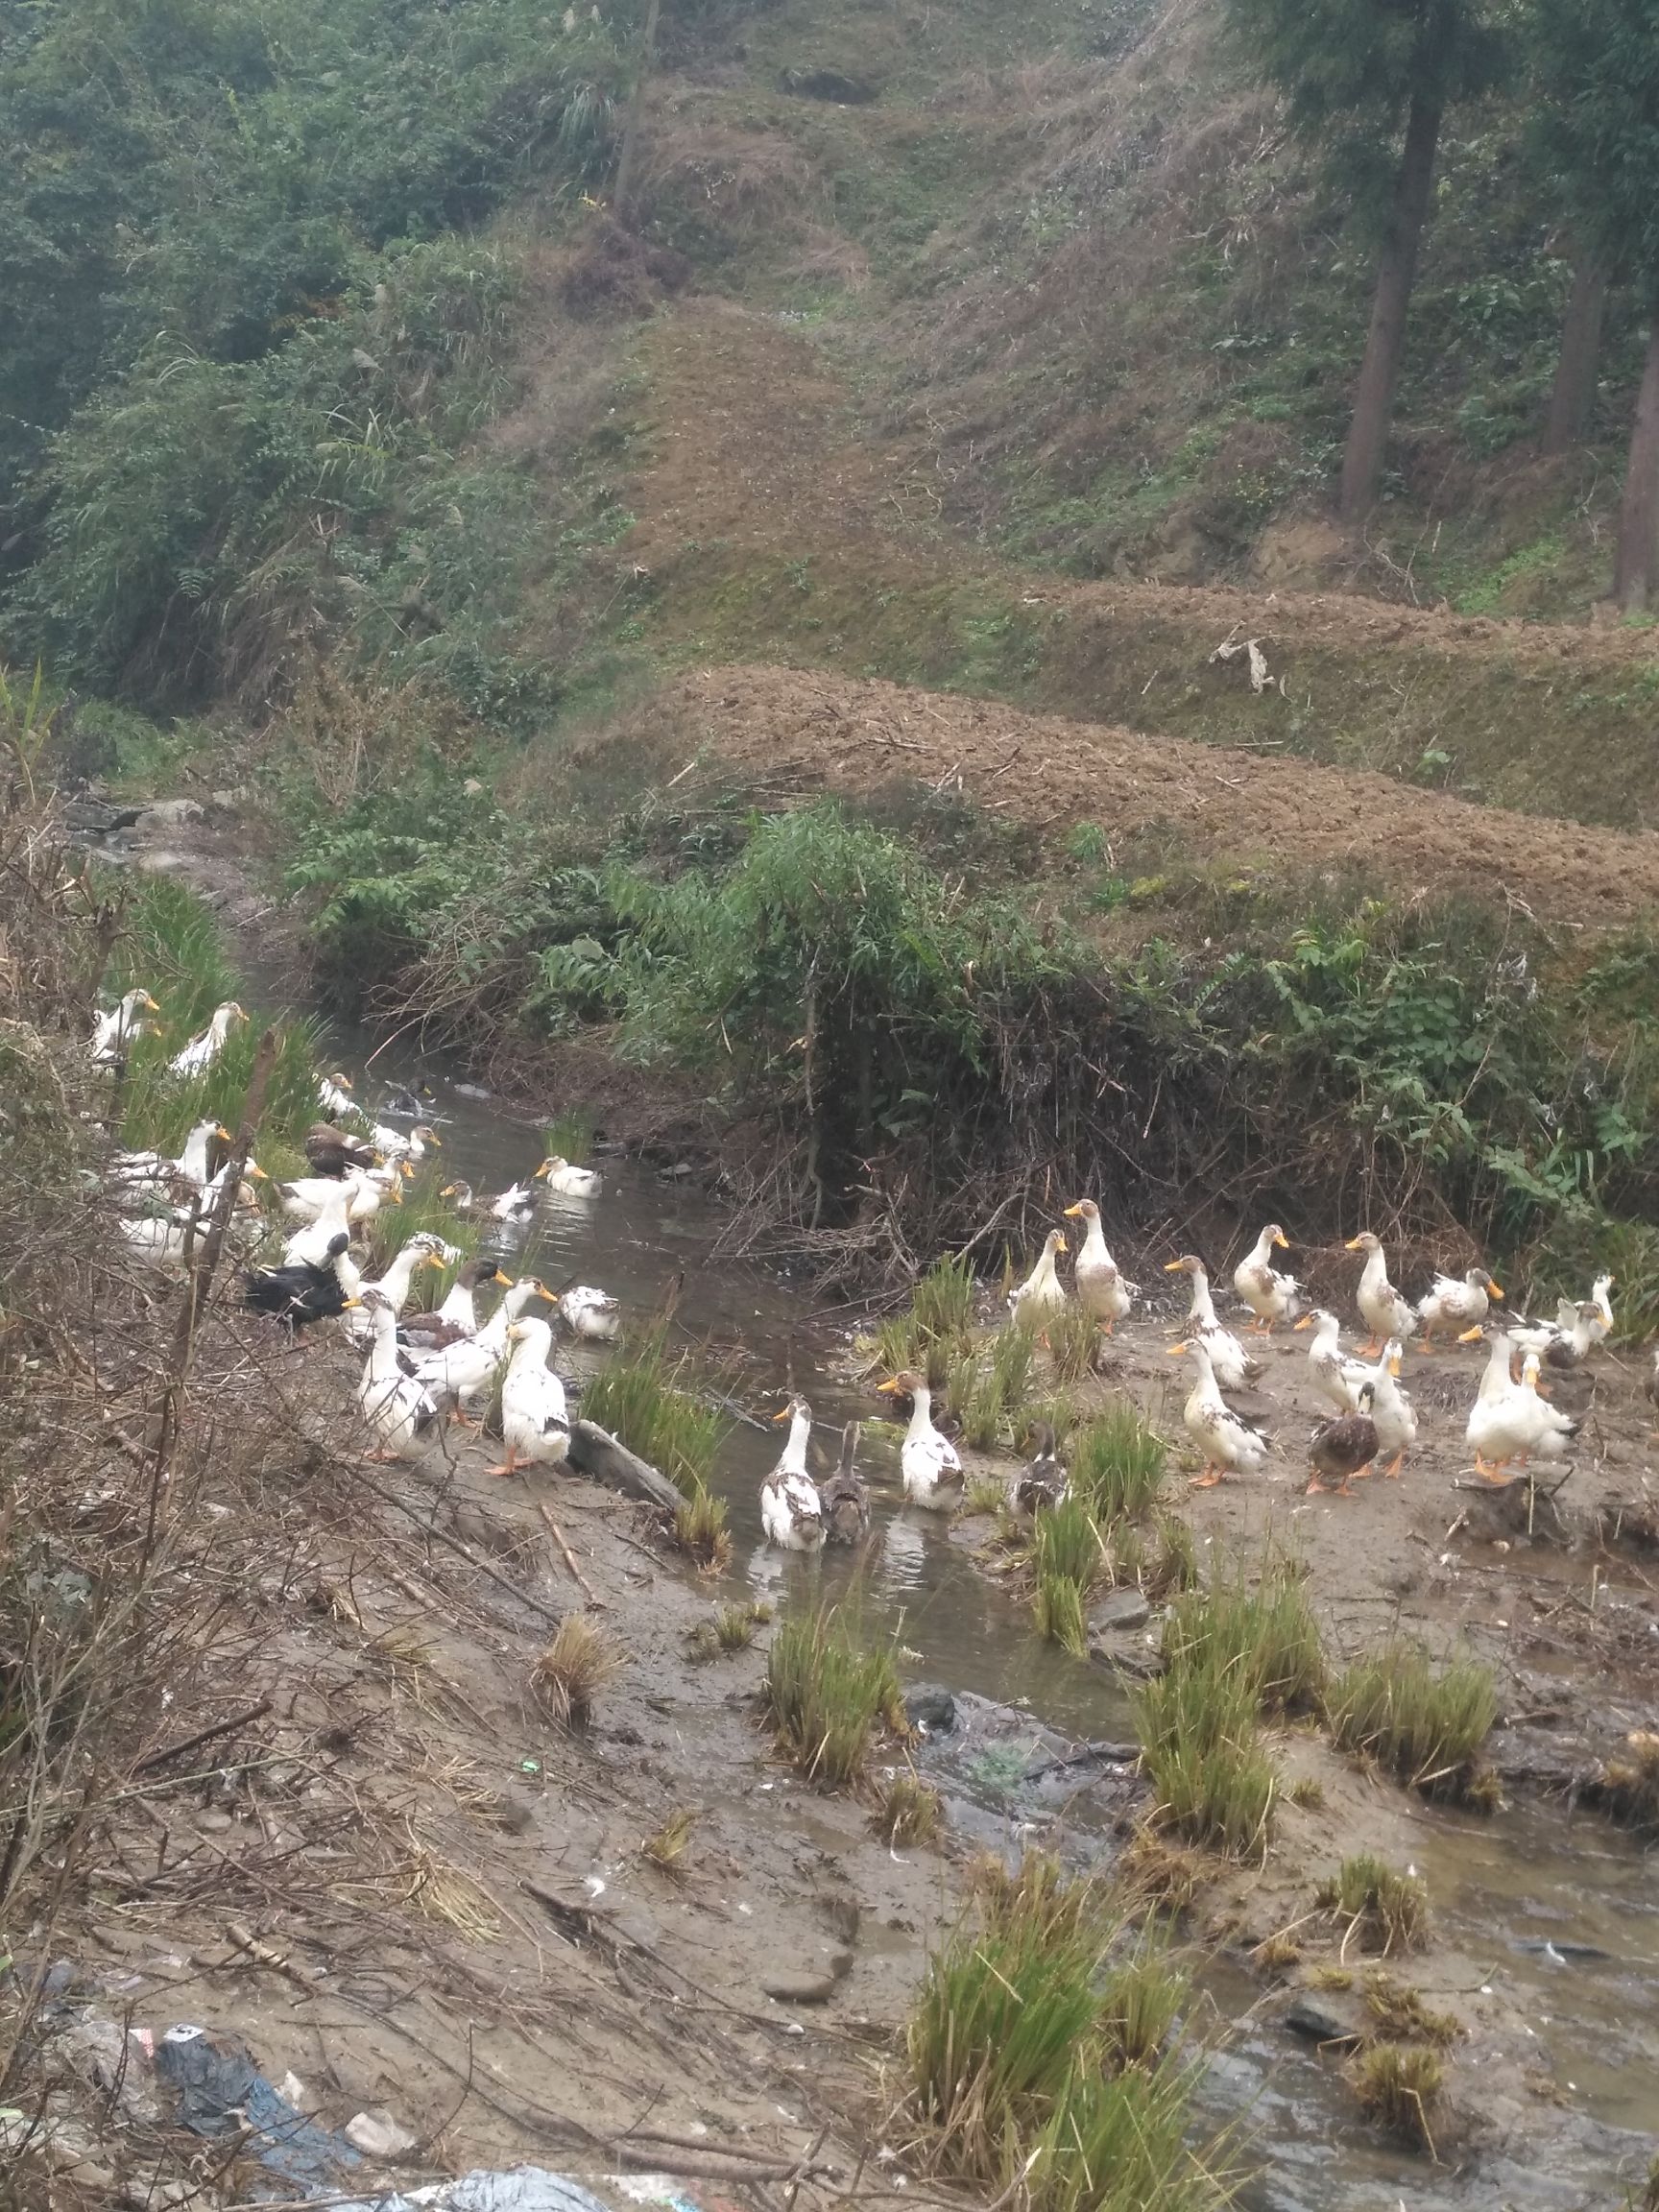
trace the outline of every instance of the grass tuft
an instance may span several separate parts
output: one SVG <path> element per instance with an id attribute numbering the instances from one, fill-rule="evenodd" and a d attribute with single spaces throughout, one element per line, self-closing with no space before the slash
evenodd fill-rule
<path id="1" fill-rule="evenodd" d="M 1321 1641 L 1300 1575 L 1282 1562 L 1263 1571 L 1254 1581 L 1242 1574 L 1228 1582 L 1217 1582 L 1207 1592 L 1185 1592 L 1171 1603 L 1163 1630 L 1163 1652 L 1166 1667 L 1191 1661 L 1243 1680 L 1259 1708 L 1266 1713 L 1308 1711 L 1317 1704 L 1326 1677 Z"/>
<path id="2" fill-rule="evenodd" d="M 696 1815 L 689 1808 L 678 1808 L 668 1817 L 640 1846 L 641 1855 L 665 1872 L 678 1873 L 688 1844 Z"/>
<path id="3" fill-rule="evenodd" d="M 768 1654 L 766 1698 L 769 1715 L 795 1764 L 806 1777 L 833 1791 L 857 1778 L 863 1771 L 877 1719 L 881 1719 L 897 1733 L 904 1733 L 903 1703 L 892 1648 L 865 1646 L 857 1626 L 836 1606 L 825 1606 L 811 1613 L 785 1618 L 775 1632 Z"/>
<path id="4" fill-rule="evenodd" d="M 1073 1490 L 1087 1501 L 1104 1527 L 1142 1518 L 1156 1503 L 1165 1479 L 1166 1452 L 1164 1441 L 1141 1418 L 1133 1404 L 1119 1399 L 1077 1430 L 1070 1442 L 1068 1463 Z"/>
<path id="5" fill-rule="evenodd" d="M 965 1487 L 963 1512 L 969 1517 L 978 1517 L 998 1514 L 1008 1502 L 1008 1484 L 996 1474 L 979 1473 L 969 1476 Z"/>
<path id="6" fill-rule="evenodd" d="M 690 1556 L 701 1573 L 713 1575 L 724 1571 L 731 1561 L 732 1546 L 726 1500 L 699 1483 L 675 1510 L 673 1527 L 676 1545 Z"/>
<path id="7" fill-rule="evenodd" d="M 934 1842 L 943 1826 L 943 1803 L 938 1791 L 908 1770 L 901 1770 L 884 1783 L 879 1791 L 873 1824 L 879 1837 L 892 1848 Z"/>
<path id="8" fill-rule="evenodd" d="M 1080 1382 L 1094 1371 L 1100 1342 L 1099 1326 L 1094 1316 L 1074 1302 L 1070 1302 L 1059 1313 L 1051 1317 L 1045 1332 L 1055 1376 L 1063 1384 Z"/>
<path id="9" fill-rule="evenodd" d="M 540 1654 L 531 1671 L 531 1687 L 539 1703 L 558 1724 L 574 1730 L 585 1728 L 590 1720 L 592 1704 L 599 1691 L 621 1671 L 624 1661 L 602 1626 L 584 1614 L 566 1615 L 550 1645 Z"/>
<path id="10" fill-rule="evenodd" d="M 1422 1647 L 1399 1643 L 1354 1664 L 1331 1684 L 1326 1701 L 1334 1738 L 1340 1748 L 1371 1757 L 1410 1785 L 1429 1793 L 1479 1803 L 1477 1755 L 1497 1718 L 1497 1699 L 1490 1671 L 1469 1658 L 1457 1658 L 1438 1672 Z"/>
<path id="11" fill-rule="evenodd" d="M 1381 2039 L 1401 2042 L 1418 2040 L 1443 2048 L 1459 2039 L 1464 2032 L 1461 2022 L 1452 2013 L 1433 2010 L 1426 2005 L 1419 1990 L 1396 1980 L 1380 1967 L 1368 1971 L 1363 1981 L 1364 2002 Z"/>
<path id="12" fill-rule="evenodd" d="M 1188 1842 L 1238 1858 L 1261 1860 L 1269 1839 L 1277 1777 L 1260 1741 L 1258 1699 L 1248 1679 L 1219 1662 L 1214 1652 L 1182 1657 L 1142 1690 L 1135 1703 L 1143 1765 L 1153 1786 L 1158 1822 Z"/>
<path id="13" fill-rule="evenodd" d="M 543 1128 L 542 1139 L 545 1156 L 560 1157 L 576 1166 L 585 1165 L 592 1153 L 595 1131 L 593 1116 L 584 1108 L 567 1109 L 552 1118 Z"/>
<path id="14" fill-rule="evenodd" d="M 685 1386 L 688 1370 L 685 1359 L 671 1360 L 667 1355 L 665 1325 L 659 1324 L 607 1365 L 583 1392 L 583 1416 L 600 1426 L 671 1479 L 694 1504 L 698 1503 L 731 1431 L 731 1421 Z"/>
<path id="15" fill-rule="evenodd" d="M 1046 1641 L 1054 1643 L 1079 1660 L 1088 1656 L 1088 1647 L 1084 1587 L 1070 1575 L 1040 1569 L 1032 1604 L 1038 1632 Z"/>
<path id="16" fill-rule="evenodd" d="M 1365 2116 L 1409 2144 L 1433 2153 L 1431 2121 L 1444 2091 L 1445 2066 L 1435 2051 L 1425 2046 L 1380 2042 L 1366 2048 L 1351 2061 L 1346 2074 Z"/>
<path id="17" fill-rule="evenodd" d="M 1170 2040 L 1186 1988 L 1156 1942 L 1129 1940 L 1122 1902 L 1092 1880 L 1065 1882 L 1054 1861 L 1033 1856 L 1015 1876 L 995 1868 L 982 1877 L 971 1911 L 931 1960 L 906 2027 L 905 2047 L 914 2105 L 935 2168 L 986 2193 L 1015 2194 L 1034 2212 L 1194 2212 L 1223 2202 L 1224 2192 L 1205 2172 L 1187 2143 L 1191 2071 Z"/>
<path id="18" fill-rule="evenodd" d="M 1417 1948 L 1427 1939 L 1429 1920 L 1427 1888 L 1419 1877 L 1395 1871 L 1373 1854 L 1358 1854 L 1343 1860 L 1335 1876 L 1321 1887 L 1316 1902 L 1345 1924 L 1344 1944 L 1356 1939 L 1361 1949 L 1386 1957 Z"/>

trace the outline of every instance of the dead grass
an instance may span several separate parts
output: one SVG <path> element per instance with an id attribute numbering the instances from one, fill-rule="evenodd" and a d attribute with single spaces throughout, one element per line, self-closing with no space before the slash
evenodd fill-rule
<path id="1" fill-rule="evenodd" d="M 625 1661 L 602 1626 L 585 1614 L 566 1615 L 550 1645 L 537 1658 L 531 1671 L 531 1689 L 538 1703 L 556 1724 L 573 1730 L 585 1729 L 590 1721 L 593 1702 L 601 1690 L 621 1671 Z"/>
<path id="2" fill-rule="evenodd" d="M 697 1815 L 691 1808 L 677 1808 L 640 1845 L 640 1855 L 665 1872 L 678 1873 L 688 1845 Z"/>
<path id="3" fill-rule="evenodd" d="M 1445 2088 L 1445 2066 L 1435 2051 L 1425 2046 L 1380 2042 L 1361 2051 L 1349 2064 L 1346 2074 L 1364 2116 L 1410 2145 L 1434 2153 L 1432 2124 Z"/>
<path id="4" fill-rule="evenodd" d="M 938 1791 L 908 1770 L 901 1769 L 880 1786 L 872 1823 L 880 1839 L 893 1848 L 937 1841 L 943 1823 L 943 1802 Z"/>

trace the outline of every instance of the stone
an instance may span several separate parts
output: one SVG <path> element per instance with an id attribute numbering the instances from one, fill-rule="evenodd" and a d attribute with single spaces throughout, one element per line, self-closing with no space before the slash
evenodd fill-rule
<path id="1" fill-rule="evenodd" d="M 1334 2003 L 1324 1993 L 1304 1991 L 1292 1998 L 1282 2016 L 1284 2025 L 1293 2032 L 1318 2044 L 1347 2048 L 1358 2045 L 1362 2038 L 1361 2030 L 1354 2013 Z"/>
<path id="2" fill-rule="evenodd" d="M 1134 1585 L 1130 1584 L 1111 1591 L 1091 1612 L 1088 1623 L 1091 1633 L 1097 1635 L 1142 1628 L 1151 1617 L 1151 1606 L 1143 1592 Z"/>
<path id="3" fill-rule="evenodd" d="M 956 1724 L 956 1706 L 953 1695 L 943 1686 L 923 1684 L 911 1689 L 905 1695 L 906 1716 L 913 1727 L 929 1736 L 947 1735 L 952 1732 Z"/>

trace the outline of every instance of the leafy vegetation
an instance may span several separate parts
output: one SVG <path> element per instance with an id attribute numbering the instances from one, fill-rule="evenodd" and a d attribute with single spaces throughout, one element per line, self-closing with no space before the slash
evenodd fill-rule
<path id="1" fill-rule="evenodd" d="M 914 2109 L 933 2164 L 946 2175 L 992 2193 L 1021 2185 L 1033 2212 L 1203 2212 L 1225 2196 L 1187 2143 L 1192 2073 L 1173 2038 L 1185 1985 L 1153 1942 L 1129 1936 L 1123 1908 L 1105 1887 L 1084 1879 L 1067 1884 L 1055 1862 L 1032 1854 L 1016 1876 L 995 1867 L 984 1874 L 977 1902 L 931 1960 L 906 2028 L 905 2046 Z"/>

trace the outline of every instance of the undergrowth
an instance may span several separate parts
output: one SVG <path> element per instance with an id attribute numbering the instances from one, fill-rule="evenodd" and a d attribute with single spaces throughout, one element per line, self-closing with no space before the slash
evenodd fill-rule
<path id="1" fill-rule="evenodd" d="M 769 1647 L 765 1695 L 768 1711 L 781 1743 L 805 1777 L 829 1790 L 838 1789 L 862 1777 L 878 1721 L 901 1737 L 907 1731 L 902 1692 L 892 1647 L 866 1643 L 857 1621 L 838 1606 L 826 1605 L 813 1612 L 787 1616 L 779 1623 Z"/>
<path id="2" fill-rule="evenodd" d="M 1403 1780 L 1427 1793 L 1484 1805 L 1491 1801 L 1477 1760 L 1497 1717 L 1496 1692 L 1490 1671 L 1472 1659 L 1458 1656 L 1438 1670 L 1426 1651 L 1416 1645 L 1397 1644 L 1353 1664 L 1331 1683 L 1326 1702 L 1334 1739 L 1340 1747 L 1373 1757 Z"/>

